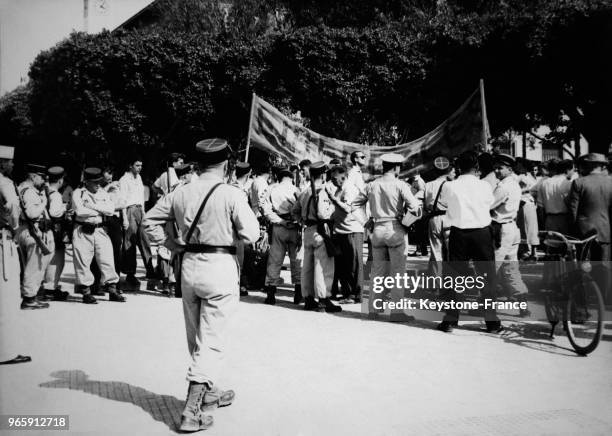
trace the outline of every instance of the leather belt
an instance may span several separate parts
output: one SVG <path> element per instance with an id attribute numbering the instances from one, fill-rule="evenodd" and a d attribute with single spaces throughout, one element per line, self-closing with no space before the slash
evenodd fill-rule
<path id="1" fill-rule="evenodd" d="M 83 222 L 75 221 L 75 223 L 81 225 L 90 226 L 96 228 L 104 227 L 104 223 L 98 223 L 98 224 Z"/>
<path id="2" fill-rule="evenodd" d="M 315 220 L 307 220 L 304 222 L 305 226 L 309 226 L 316 225 L 319 223 Z"/>
<path id="3" fill-rule="evenodd" d="M 236 255 L 236 246 L 221 246 L 202 244 L 186 244 L 185 247 L 185 252 L 192 253 L 214 253 L 229 254 Z"/>

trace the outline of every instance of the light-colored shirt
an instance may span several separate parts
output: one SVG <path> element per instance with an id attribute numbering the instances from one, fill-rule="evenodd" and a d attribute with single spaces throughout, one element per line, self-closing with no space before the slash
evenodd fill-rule
<path id="1" fill-rule="evenodd" d="M 35 188 L 31 181 L 28 180 L 21 183 L 18 189 L 25 213 L 30 220 L 34 221 L 38 221 L 45 218 L 49 218 L 46 210 L 47 202 L 46 194 L 41 190 Z M 25 220 L 22 210 L 21 219 Z"/>
<path id="2" fill-rule="evenodd" d="M 521 199 L 521 189 L 516 179 L 512 174 L 499 182 L 494 191 L 494 200 L 493 207 L 491 211 L 491 216 L 493 220 L 499 223 L 506 223 L 514 221 L 517 216 Z"/>
<path id="3" fill-rule="evenodd" d="M 330 220 L 335 210 L 335 207 L 331 201 L 327 193 L 323 187 L 319 187 L 317 190 L 319 200 L 316 203 L 312 195 L 312 189 L 305 189 L 300 192 L 298 196 L 298 200 L 293 207 L 292 214 L 294 220 L 306 223 L 306 221 L 326 220 Z"/>
<path id="4" fill-rule="evenodd" d="M 121 188 L 122 194 L 126 202 L 126 207 L 137 205 L 144 207 L 145 197 L 145 189 L 140 174 L 133 175 L 132 173 L 128 171 L 118 180 Z"/>
<path id="5" fill-rule="evenodd" d="M 386 174 L 381 177 L 373 181 L 366 186 L 366 194 L 369 206 L 370 214 L 376 221 L 385 221 L 397 219 L 401 219 L 406 209 L 413 211 L 418 210 L 420 203 L 414 196 L 411 191 L 411 187 L 405 182 L 392 175 Z"/>
<path id="6" fill-rule="evenodd" d="M 348 213 L 340 207 L 336 207 L 334 214 L 334 233 L 342 234 L 355 233 L 364 233 L 364 224 L 367 222 L 364 193 L 356 185 L 347 181 L 339 190 L 339 200 L 349 206 L 350 210 Z"/>
<path id="7" fill-rule="evenodd" d="M 85 188 L 78 188 L 73 193 L 72 202 L 75 214 L 75 220 L 78 222 L 93 224 L 100 224 L 104 216 L 109 216 L 113 215 L 115 211 L 115 207 L 108 194 L 104 189 L 99 188 L 94 194 Z M 96 210 L 89 206 L 95 206 Z"/>
<path id="8" fill-rule="evenodd" d="M 544 214 L 564 214 L 569 213 L 569 210 L 566 201 L 570 191 L 572 182 L 563 174 L 558 174 L 543 180 L 539 188 L 537 196 L 537 206 L 543 208 Z"/>
<path id="9" fill-rule="evenodd" d="M 476 229 L 486 227 L 491 223 L 490 208 L 493 203 L 494 199 L 490 184 L 471 174 L 465 174 L 460 176 L 455 180 L 444 185 L 442 194 L 447 202 L 447 218 L 450 226 L 462 229 Z"/>
<path id="10" fill-rule="evenodd" d="M 481 179 L 489 184 L 491 188 L 491 191 L 493 191 L 499 182 L 499 180 L 496 176 L 494 171 L 490 171 L 486 176 Z"/>
<path id="11" fill-rule="evenodd" d="M 7 227 L 13 230 L 13 231 L 17 229 L 19 225 L 20 208 L 19 199 L 15 191 L 15 186 L 12 180 L 0 174 L 0 227 Z"/>
<path id="12" fill-rule="evenodd" d="M 365 192 L 366 186 L 361 168 L 357 165 L 355 165 L 349 169 L 346 182 L 352 184 L 361 192 Z"/>
<path id="13" fill-rule="evenodd" d="M 50 188 L 48 198 L 49 203 L 48 204 L 48 210 L 50 217 L 55 218 L 61 218 L 66 211 L 66 206 L 64 202 L 63 203 L 63 198 L 61 194 L 54 188 Z"/>
<path id="14" fill-rule="evenodd" d="M 120 186 L 118 181 L 113 181 L 102 188 L 109 194 L 109 197 L 113 203 L 115 208 L 114 216 L 120 217 L 121 211 L 127 207 L 126 200 Z"/>
<path id="15" fill-rule="evenodd" d="M 211 195 L 189 241 L 184 242 L 210 245 L 225 246 L 235 245 L 241 241 L 247 244 L 256 242 L 259 237 L 259 224 L 254 214 L 240 190 L 227 184 L 222 184 Z M 165 223 L 171 221 L 176 222 L 180 234 L 186 237 L 204 197 L 216 183 L 222 182 L 221 178 L 211 174 L 204 173 L 195 181 L 189 183 L 161 198 L 154 207 L 146 213 L 144 223 L 146 233 L 153 242 L 164 243 L 167 236 L 163 228 Z"/>
<path id="16" fill-rule="evenodd" d="M 171 191 L 174 186 L 178 184 L 179 180 L 173 167 L 170 167 L 156 179 L 153 186 L 161 190 L 165 194 Z"/>
<path id="17" fill-rule="evenodd" d="M 262 216 L 262 209 L 266 200 L 268 193 L 269 186 L 267 178 L 267 175 L 261 175 L 254 178 L 250 188 L 249 197 L 249 202 L 253 211 L 257 217 Z"/>
<path id="18" fill-rule="evenodd" d="M 521 190 L 529 190 L 523 193 L 522 192 L 521 200 L 525 202 L 530 202 L 532 203 L 536 201 L 531 193 L 531 189 L 534 187 L 537 182 L 537 180 L 533 174 L 529 173 L 518 175 L 517 179 Z"/>
<path id="19" fill-rule="evenodd" d="M 286 216 L 291 214 L 292 209 L 297 201 L 298 193 L 299 193 L 297 187 L 290 182 L 282 182 L 271 186 L 269 190 L 268 198 L 263 208 L 264 216 L 273 224 L 277 224 L 281 223 L 283 219 L 290 221 L 292 219 Z"/>
<path id="20" fill-rule="evenodd" d="M 438 201 L 436 205 L 436 211 L 442 211 L 447 209 L 446 200 L 443 198 L 441 189 L 440 189 L 443 183 L 447 182 L 446 176 L 442 176 L 425 184 L 424 195 L 424 209 L 428 212 L 433 212 L 434 204 L 436 200 L 436 197 L 438 197 Z M 440 195 L 438 196 L 439 191 Z"/>

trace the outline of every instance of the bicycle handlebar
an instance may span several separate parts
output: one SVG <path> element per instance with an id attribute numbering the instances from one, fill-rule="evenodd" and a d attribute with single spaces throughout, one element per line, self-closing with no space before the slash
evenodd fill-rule
<path id="1" fill-rule="evenodd" d="M 579 240 L 575 238 L 568 235 L 564 235 L 561 233 L 553 231 L 541 231 L 537 233 L 541 236 L 549 236 L 549 237 L 553 236 L 559 238 L 563 242 L 568 245 L 578 245 L 585 244 L 597 238 L 597 234 L 596 233 L 590 236 L 583 240 Z"/>

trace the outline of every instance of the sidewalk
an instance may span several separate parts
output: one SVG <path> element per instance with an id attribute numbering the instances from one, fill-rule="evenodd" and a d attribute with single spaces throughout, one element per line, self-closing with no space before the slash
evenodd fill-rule
<path id="1" fill-rule="evenodd" d="M 433 329 L 434 323 L 395 324 L 364 320 L 356 304 L 337 315 L 306 312 L 292 305 L 292 292 L 280 291 L 278 306 L 265 306 L 261 291 L 243 299 L 228 330 L 227 371 L 222 386 L 234 389 L 237 395 L 234 405 L 215 411 L 215 423 L 206 435 L 417 435 L 612 434 L 611 397 L 612 330 L 608 329 L 598 349 L 589 357 L 577 357 L 562 334 L 553 341 L 546 339 L 548 326 L 512 329 L 499 337 L 477 331 L 479 321 L 447 335 Z M 127 304 L 104 301 L 92 306 L 80 304 L 80 296 L 72 295 L 69 302 L 51 302 L 51 309 L 22 312 L 26 325 L 18 341 L 33 359 L 32 363 L 0 367 L 0 414 L 68 414 L 71 434 L 175 434 L 187 388 L 185 376 L 188 363 L 181 302 L 149 292 L 127 293 Z M 66 266 L 64 289 L 72 291 L 73 268 L 71 261 Z M 31 431 L 26 434 L 48 433 Z"/>

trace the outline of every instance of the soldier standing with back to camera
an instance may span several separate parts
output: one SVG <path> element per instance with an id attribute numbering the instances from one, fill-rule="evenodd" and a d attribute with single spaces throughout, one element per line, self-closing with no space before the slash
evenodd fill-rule
<path id="1" fill-rule="evenodd" d="M 223 370 L 224 330 L 228 318 L 237 306 L 239 287 L 239 270 L 236 255 L 236 243 L 241 240 L 246 244 L 255 242 L 259 237 L 259 223 L 240 189 L 222 182 L 228 167 L 229 148 L 226 140 L 217 139 L 198 141 L 196 149 L 200 156 L 200 174 L 199 178 L 161 199 L 146 215 L 145 230 L 152 241 L 164 244 L 168 236 L 164 229 L 165 222 L 176 222 L 185 243 L 181 269 L 181 283 L 188 347 L 191 357 L 191 363 L 187 375 L 189 385 L 186 404 L 181 418 L 180 431 L 193 432 L 205 429 L 212 425 L 214 419 L 205 412 L 216 406 L 227 406 L 233 401 L 234 392 L 220 390 L 219 385 Z"/>
<path id="2" fill-rule="evenodd" d="M 17 248 L 14 237 L 19 225 L 20 206 L 13 181 L 9 178 L 13 169 L 14 147 L 0 145 L 0 279 L 0 364 L 13 364 L 29 362 L 31 358 L 16 353 L 20 329 L 19 323 L 22 318 L 19 312 L 19 289 L 20 267 Z"/>
<path id="3" fill-rule="evenodd" d="M 50 220 L 47 210 L 47 199 L 44 189 L 46 170 L 44 166 L 32 164 L 26 164 L 27 178 L 18 188 L 22 208 L 21 219 L 21 224 L 17 237 L 20 248 L 24 257 L 24 264 L 23 279 L 21 285 L 22 300 L 21 309 L 40 309 L 49 307 L 48 303 L 40 302 L 37 298 L 47 266 L 51 260 L 54 250 L 54 243 Z"/>

